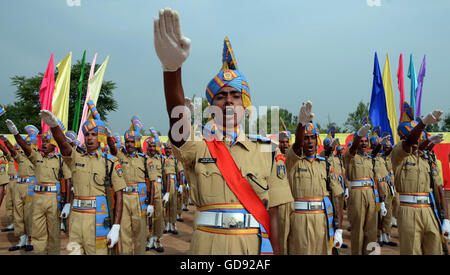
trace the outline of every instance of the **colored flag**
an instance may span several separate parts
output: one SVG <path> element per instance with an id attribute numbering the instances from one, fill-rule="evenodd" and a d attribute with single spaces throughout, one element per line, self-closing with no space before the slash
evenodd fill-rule
<path id="1" fill-rule="evenodd" d="M 88 104 L 87 104 L 89 100 L 90 96 L 89 86 L 88 84 L 87 91 L 85 101 L 85 102 L 83 106 L 83 111 L 82 116 L 79 127 L 78 134 L 78 139 L 83 145 L 84 143 L 84 135 L 82 129 L 81 129 L 84 123 L 86 122 L 89 109 Z M 91 64 L 90 72 L 88 80 L 89 81 L 91 80 L 94 74 L 95 67 L 97 55 L 97 53 L 96 53 Z"/>
<path id="2" fill-rule="evenodd" d="M 404 88 L 404 80 L 403 61 L 403 57 L 401 53 L 400 55 L 399 62 L 399 66 L 397 74 L 397 79 L 398 87 L 400 94 L 400 104 L 399 108 L 400 110 L 400 114 L 399 123 L 402 119 L 403 115 L 403 102 L 405 101 Z"/>
<path id="3" fill-rule="evenodd" d="M 391 144 L 395 144 L 399 141 L 399 137 L 396 130 L 397 128 L 397 121 L 395 105 L 394 97 L 393 92 L 393 87 L 391 74 L 390 65 L 388 54 L 386 54 L 386 59 L 384 67 L 383 72 L 382 78 L 384 86 L 386 103 L 387 113 L 391 129 L 394 129 L 391 134 Z"/>
<path id="4" fill-rule="evenodd" d="M 380 126 L 382 132 L 388 132 L 393 138 L 393 136 L 387 111 L 386 100 L 383 82 L 378 62 L 377 53 L 375 52 L 374 64 L 373 77 L 373 83 L 371 99 L 369 113 L 370 117 L 373 127 Z"/>
<path id="5" fill-rule="evenodd" d="M 426 63 L 426 56 L 425 54 L 419 71 L 418 80 L 418 85 L 416 91 L 416 100 L 415 117 L 420 117 L 421 115 L 421 105 L 422 93 L 423 83 L 426 72 L 426 67 L 425 69 Z"/>
<path id="6" fill-rule="evenodd" d="M 67 130 L 68 128 L 69 100 L 70 88 L 71 62 L 72 52 L 68 52 L 70 53 L 60 62 L 55 66 L 58 70 L 58 74 L 57 78 L 55 82 L 55 88 L 52 101 L 52 112 L 62 123 Z"/>
<path id="7" fill-rule="evenodd" d="M 43 78 L 42 81 L 39 93 L 40 102 L 41 106 L 41 110 L 47 110 L 52 111 L 52 100 L 55 87 L 54 66 L 54 62 L 53 53 L 52 53 L 46 70 Z M 41 128 L 43 133 L 47 131 L 50 127 L 42 121 L 41 122 Z"/>
<path id="8" fill-rule="evenodd" d="M 411 87 L 410 85 L 411 90 L 410 97 L 410 105 L 412 109 L 413 107 L 413 114 L 415 114 L 415 108 L 416 102 L 415 104 L 416 96 L 416 90 L 418 85 L 417 80 L 416 73 L 413 61 L 412 54 L 410 56 L 410 63 L 408 71 L 408 78 L 410 78 L 411 82 Z"/>
<path id="9" fill-rule="evenodd" d="M 78 86 L 78 90 L 77 97 L 75 105 L 74 113 L 74 117 L 72 126 L 72 130 L 74 131 L 78 131 L 78 130 L 80 119 L 81 106 L 82 90 L 84 75 L 85 58 L 86 54 L 86 49 L 83 54 L 80 76 Z"/>

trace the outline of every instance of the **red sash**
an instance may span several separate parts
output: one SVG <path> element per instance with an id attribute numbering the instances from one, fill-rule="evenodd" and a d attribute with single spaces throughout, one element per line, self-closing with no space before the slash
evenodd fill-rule
<path id="1" fill-rule="evenodd" d="M 264 228 L 269 235 L 270 223 L 269 214 L 260 198 L 259 197 L 248 182 L 242 175 L 240 170 L 237 166 L 230 152 L 223 142 L 214 139 L 210 141 L 205 140 L 207 146 L 212 157 L 216 159 L 216 164 L 222 175 L 225 181 L 233 193 L 234 193 L 241 203 L 255 218 Z"/>

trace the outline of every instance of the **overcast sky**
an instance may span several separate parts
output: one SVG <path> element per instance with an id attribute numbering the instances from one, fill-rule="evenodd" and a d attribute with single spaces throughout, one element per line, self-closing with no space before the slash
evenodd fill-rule
<path id="1" fill-rule="evenodd" d="M 154 126 L 164 134 L 168 132 L 168 120 L 163 93 L 162 70 L 153 45 L 153 20 L 161 8 L 170 7 L 179 12 L 184 35 L 192 40 L 191 55 L 183 66 L 183 83 L 186 96 L 205 96 L 206 85 L 221 67 L 221 56 L 224 36 L 229 36 L 240 69 L 248 79 L 253 105 L 279 106 L 297 114 L 302 101 L 311 100 L 316 121 L 324 127 L 330 120 L 342 125 L 350 112 L 354 111 L 359 101 L 370 102 L 374 52 L 378 53 L 381 71 L 389 53 L 396 106 L 399 100 L 396 77 L 400 53 L 403 53 L 404 62 L 406 98 L 409 102 L 410 85 L 407 76 L 409 56 L 412 52 L 417 74 L 426 53 L 426 75 L 423 88 L 422 113 L 429 112 L 437 108 L 449 113 L 450 109 L 450 1 L 445 0 L 250 0 L 77 0 L 10 0 L 1 2 L 0 17 L 1 40 L 0 47 L 0 83 L 1 95 L 0 104 L 5 105 L 15 101 L 14 90 L 9 78 L 15 75 L 33 76 L 45 70 L 52 52 L 57 63 L 72 51 L 72 64 L 81 59 L 83 51 L 87 50 L 87 60 L 91 62 L 96 52 L 99 65 L 110 55 L 104 80 L 112 80 L 118 85 L 113 94 L 119 105 L 118 111 L 109 114 L 109 126 L 113 132 L 123 133 L 130 125 L 130 117 L 135 113 L 142 118 L 145 127 Z"/>

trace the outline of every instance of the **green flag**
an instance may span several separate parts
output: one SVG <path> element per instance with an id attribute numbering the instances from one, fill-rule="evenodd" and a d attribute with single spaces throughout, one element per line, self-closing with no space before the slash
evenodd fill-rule
<path id="1" fill-rule="evenodd" d="M 83 82 L 84 71 L 85 61 L 86 50 L 85 50 L 83 55 L 81 69 L 80 77 L 78 85 L 78 89 L 77 98 L 75 106 L 73 124 L 71 129 L 77 133 L 78 133 L 80 119 L 81 105 L 82 92 Z"/>

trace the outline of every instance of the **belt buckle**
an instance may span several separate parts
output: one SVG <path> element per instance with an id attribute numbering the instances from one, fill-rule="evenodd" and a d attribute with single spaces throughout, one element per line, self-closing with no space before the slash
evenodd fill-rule
<path id="1" fill-rule="evenodd" d="M 416 202 L 419 204 L 427 204 L 428 202 L 429 201 L 425 198 L 417 198 Z"/>
<path id="2" fill-rule="evenodd" d="M 86 208 L 84 207 L 89 207 L 87 201 L 83 200 L 80 200 L 80 207 Z"/>
<path id="3" fill-rule="evenodd" d="M 240 213 L 223 213 L 222 218 L 222 227 L 225 228 L 236 228 L 236 229 L 240 228 L 244 228 L 244 219 L 243 217 L 244 215 Z"/>
<path id="4" fill-rule="evenodd" d="M 322 205 L 321 202 L 310 202 L 310 209 L 313 210 L 320 210 L 322 209 Z"/>

